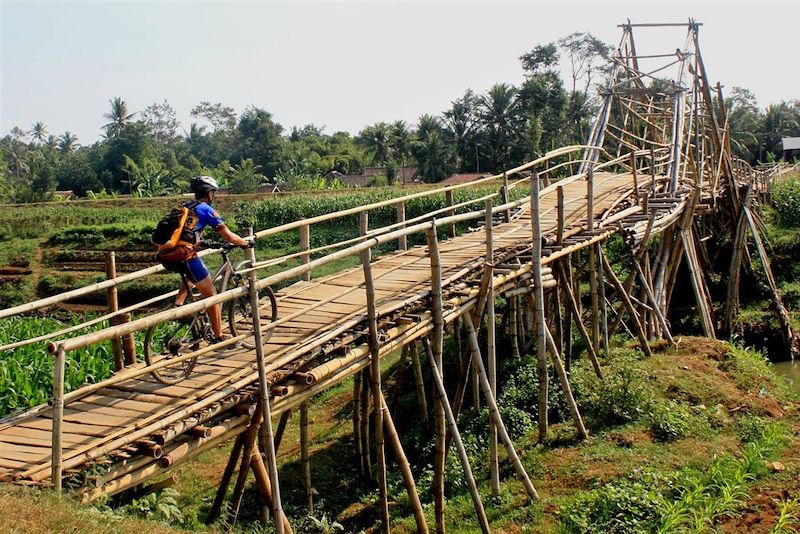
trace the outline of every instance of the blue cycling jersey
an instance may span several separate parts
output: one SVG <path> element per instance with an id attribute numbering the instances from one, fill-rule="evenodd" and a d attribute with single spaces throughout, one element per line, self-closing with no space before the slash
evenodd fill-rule
<path id="1" fill-rule="evenodd" d="M 216 230 L 221 226 L 225 224 L 218 212 L 210 205 L 205 202 L 202 202 L 197 205 L 195 209 L 198 217 L 198 221 L 194 228 L 194 230 L 198 237 L 198 239 L 204 228 L 208 226 Z"/>

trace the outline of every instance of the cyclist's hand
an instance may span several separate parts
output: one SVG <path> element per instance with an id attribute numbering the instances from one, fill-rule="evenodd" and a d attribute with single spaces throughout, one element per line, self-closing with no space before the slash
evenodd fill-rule
<path id="1" fill-rule="evenodd" d="M 254 237 L 247 237 L 249 238 L 244 238 L 244 239 L 246 243 L 243 248 L 255 248 L 256 244 L 256 241 Z"/>

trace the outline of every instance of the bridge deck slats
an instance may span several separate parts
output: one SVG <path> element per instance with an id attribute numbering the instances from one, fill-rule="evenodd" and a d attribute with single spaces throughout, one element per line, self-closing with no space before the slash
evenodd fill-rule
<path id="1" fill-rule="evenodd" d="M 244 346 L 219 355 L 211 354 L 201 358 L 191 377 L 175 386 L 164 386 L 146 375 L 96 392 L 69 404 L 65 410 L 64 459 L 70 458 L 102 445 L 125 432 L 184 408 L 207 393 L 216 391 L 230 381 L 233 373 L 252 373 L 254 358 L 251 348 Z M 298 348 L 352 318 L 365 315 L 366 294 L 363 285 L 363 272 L 359 266 L 323 278 L 297 282 L 279 291 L 279 318 L 301 310 L 305 313 L 275 329 L 265 346 L 266 352 L 273 358 Z M 373 272 L 379 314 L 407 300 L 426 295 L 429 289 L 430 266 L 426 247 L 420 246 L 373 261 Z M 3 450 L 15 450 L 18 458 L 43 452 L 44 463 L 49 457 L 51 422 L 47 411 L 6 429 L 0 430 L 0 442 L 12 445 L 0 447 L 0 473 L 33 467 L 3 455 Z M 440 242 L 443 277 L 449 276 L 485 255 L 484 232 L 478 231 Z M 595 215 L 599 218 L 630 186 L 630 176 L 610 176 L 598 172 L 595 176 Z M 530 214 L 526 207 L 515 221 L 495 228 L 495 247 L 526 248 L 530 239 Z M 582 226 L 585 216 L 585 182 L 577 181 L 565 186 L 565 224 L 566 228 Z M 542 197 L 542 222 L 544 235 L 555 234 L 556 194 L 550 193 Z M 308 311 L 308 307 L 334 296 L 333 300 Z"/>

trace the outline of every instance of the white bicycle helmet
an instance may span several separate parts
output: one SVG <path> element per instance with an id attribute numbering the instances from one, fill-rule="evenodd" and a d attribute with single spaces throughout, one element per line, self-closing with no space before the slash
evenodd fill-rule
<path id="1" fill-rule="evenodd" d="M 212 191 L 219 191 L 219 186 L 216 180 L 210 176 L 196 176 L 191 179 L 190 186 L 190 190 L 194 193 L 204 193 Z"/>

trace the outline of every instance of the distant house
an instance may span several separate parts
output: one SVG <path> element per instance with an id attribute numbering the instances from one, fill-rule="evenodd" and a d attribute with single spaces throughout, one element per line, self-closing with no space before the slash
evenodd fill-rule
<path id="1" fill-rule="evenodd" d="M 793 156 L 797 156 L 800 152 L 800 137 L 788 137 L 786 138 L 782 138 L 782 146 L 784 153 L 784 160 L 788 161 L 792 159 Z"/>
<path id="2" fill-rule="evenodd" d="M 492 175 L 485 173 L 455 173 L 438 183 L 441 185 L 455 185 L 473 182 L 480 179 L 485 178 Z"/>

